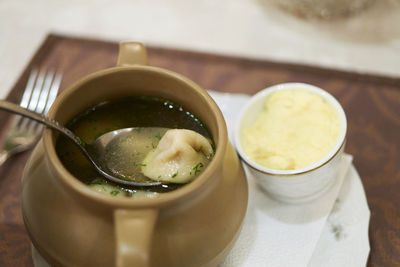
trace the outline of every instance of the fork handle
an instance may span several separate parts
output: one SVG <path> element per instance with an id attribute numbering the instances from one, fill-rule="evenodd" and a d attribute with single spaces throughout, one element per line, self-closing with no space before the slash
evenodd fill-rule
<path id="1" fill-rule="evenodd" d="M 4 150 L 0 152 L 0 166 L 2 166 L 5 161 L 9 158 L 9 152 L 5 150 Z"/>
<path id="2" fill-rule="evenodd" d="M 61 125 L 56 121 L 50 118 L 44 116 L 35 112 L 31 111 L 13 103 L 7 101 L 1 100 L 0 101 L 0 110 L 2 110 L 14 113 L 28 118 L 36 121 L 47 126 L 60 132 L 68 137 L 73 141 L 79 146 L 85 147 L 86 144 L 78 137 L 68 129 L 65 127 Z"/>

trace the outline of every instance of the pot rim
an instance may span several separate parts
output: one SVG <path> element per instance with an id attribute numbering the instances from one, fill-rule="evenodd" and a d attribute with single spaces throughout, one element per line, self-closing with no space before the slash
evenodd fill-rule
<path id="1" fill-rule="evenodd" d="M 159 194 L 158 198 L 118 198 L 99 193 L 92 190 L 77 178 L 72 175 L 64 166 L 58 156 L 55 149 L 56 141 L 53 130 L 46 128 L 43 133 L 43 142 L 45 154 L 53 170 L 58 177 L 60 182 L 70 190 L 82 196 L 91 201 L 104 205 L 123 208 L 151 208 L 163 206 L 185 198 L 192 194 L 199 191 L 210 183 L 213 177 L 213 173 L 217 171 L 221 164 L 225 153 L 228 140 L 226 124 L 222 113 L 215 102 L 208 93 L 193 81 L 175 72 L 161 68 L 150 66 L 137 65 L 125 67 L 114 67 L 99 71 L 88 75 L 75 82 L 61 93 L 54 102 L 48 114 L 49 118 L 55 118 L 65 99 L 67 99 L 84 85 L 89 82 L 103 76 L 116 73 L 122 71 L 127 71 L 138 72 L 143 71 L 150 72 L 182 82 L 194 90 L 202 97 L 206 99 L 210 113 L 215 119 L 217 126 L 217 132 L 213 136 L 216 146 L 215 153 L 212 160 L 201 174 L 192 182 L 174 191 Z"/>

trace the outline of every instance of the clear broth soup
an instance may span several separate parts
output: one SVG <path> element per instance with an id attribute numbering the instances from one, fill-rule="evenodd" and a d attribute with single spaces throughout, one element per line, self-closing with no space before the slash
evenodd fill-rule
<path id="1" fill-rule="evenodd" d="M 183 129 L 188 129 L 196 132 L 211 140 L 213 140 L 206 126 L 200 121 L 198 117 L 183 107 L 163 98 L 144 96 L 139 97 L 128 97 L 122 100 L 106 102 L 87 109 L 72 119 L 66 126 L 82 139 L 85 143 L 91 143 L 105 133 L 119 129 L 133 127 L 157 127 Z M 135 197 L 155 197 L 160 193 L 172 191 L 184 186 L 184 184 L 164 183 L 155 187 L 145 187 L 141 188 L 117 185 L 104 179 L 92 166 L 75 145 L 67 138 L 60 136 L 57 141 L 56 146 L 56 151 L 61 161 L 69 172 L 94 190 L 106 194 L 114 196 Z M 159 137 L 155 136 L 155 142 L 159 141 Z"/>

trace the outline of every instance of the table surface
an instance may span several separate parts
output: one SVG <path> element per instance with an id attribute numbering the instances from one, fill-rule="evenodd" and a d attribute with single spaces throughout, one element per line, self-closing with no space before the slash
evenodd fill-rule
<path id="1" fill-rule="evenodd" d="M 347 115 L 348 123 L 348 135 L 346 152 L 354 155 L 354 164 L 362 178 L 371 212 L 370 234 L 371 252 L 367 266 L 400 266 L 400 208 L 399 203 L 400 195 L 400 80 L 396 79 L 290 64 L 281 64 L 272 62 L 251 60 L 237 57 L 230 57 L 154 47 L 150 47 L 148 51 L 150 64 L 176 71 L 190 78 L 204 88 L 225 92 L 253 94 L 270 85 L 286 82 L 307 82 L 323 88 L 335 96 L 342 104 Z M 26 83 L 29 71 L 33 66 L 56 67 L 64 72 L 61 90 L 85 75 L 95 71 L 114 66 L 117 58 L 118 45 L 113 42 L 75 38 L 54 34 L 48 36 L 18 79 L 6 99 L 18 103 Z M 0 266 L 32 266 L 29 240 L 23 225 L 20 206 L 20 179 L 25 162 L 29 156 L 29 152 L 16 156 L 0 168 Z M 0 143 L 4 136 L 9 115 L 3 112 L 0 115 Z"/>

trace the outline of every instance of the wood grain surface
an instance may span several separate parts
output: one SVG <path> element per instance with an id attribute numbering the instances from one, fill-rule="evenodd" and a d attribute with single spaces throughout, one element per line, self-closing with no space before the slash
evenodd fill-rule
<path id="1" fill-rule="evenodd" d="M 167 68 L 187 76 L 204 88 L 219 91 L 253 94 L 268 86 L 285 82 L 306 82 L 324 88 L 338 99 L 344 107 L 348 120 L 348 135 L 346 151 L 354 156 L 354 164 L 360 175 L 366 191 L 368 203 L 371 210 L 370 234 L 371 252 L 367 266 L 400 266 L 400 83 L 399 79 L 351 73 L 312 67 L 228 57 L 168 49 L 149 47 L 148 54 L 151 65 Z M 6 99 L 18 103 L 24 89 L 30 69 L 34 66 L 49 67 L 56 67 L 63 72 L 62 90 L 78 79 L 95 71 L 114 66 L 117 58 L 118 44 L 104 41 L 83 39 L 50 34 L 28 64 Z M 25 162 L 29 156 L 29 151 L 16 156 L 0 168 L 0 266 L 32 266 L 29 238 L 26 233 L 23 224 L 20 205 L 21 176 Z M 10 116 L 4 112 L 0 112 L 0 142 L 4 137 Z"/>

